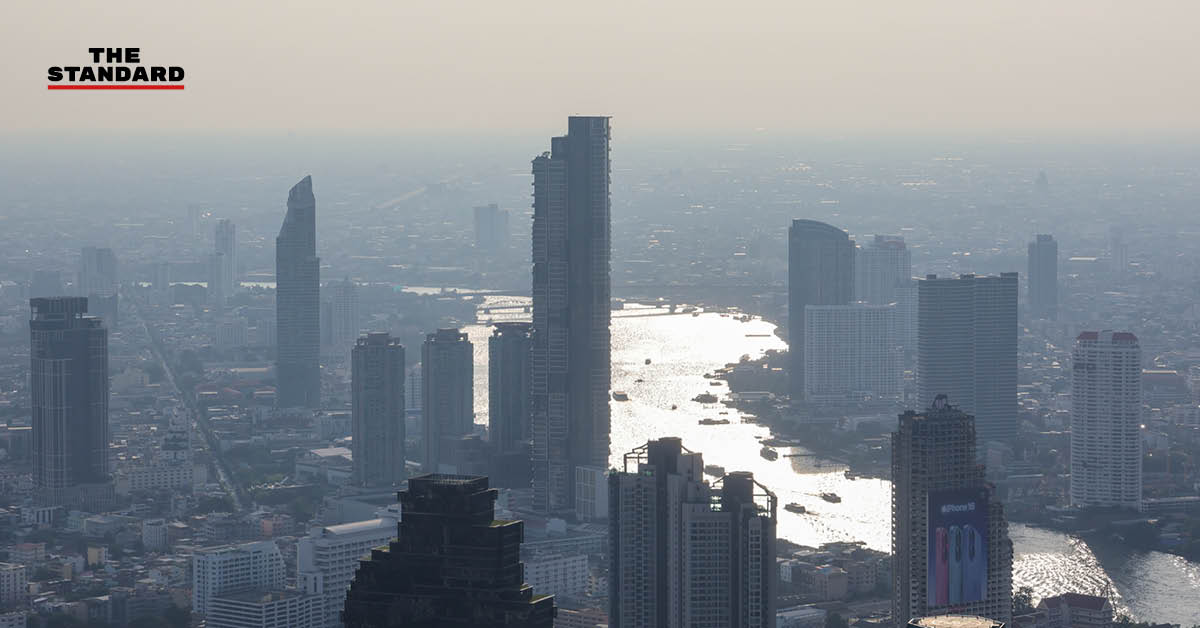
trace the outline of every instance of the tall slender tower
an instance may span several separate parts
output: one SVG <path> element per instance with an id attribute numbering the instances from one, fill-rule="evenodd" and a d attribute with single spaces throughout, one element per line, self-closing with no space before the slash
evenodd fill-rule
<path id="1" fill-rule="evenodd" d="M 68 505 L 97 512 L 96 505 L 107 500 L 111 491 L 108 454 L 109 440 L 108 410 L 109 392 L 107 330 L 100 319 L 87 315 L 88 300 L 84 297 L 31 298 L 31 399 L 34 467 L 33 480 L 37 500 L 48 505 Z"/>
<path id="2" fill-rule="evenodd" d="M 975 416 L 975 427 L 981 445 L 989 441 L 1014 442 L 1017 429 L 1017 272 L 991 276 L 962 275 L 955 279 L 931 275 L 919 282 L 918 347 L 918 404 L 929 405 L 938 394 L 945 394 L 958 402 L 963 411 Z"/>
<path id="3" fill-rule="evenodd" d="M 519 322 L 496 323 L 489 341 L 489 434 L 493 448 L 499 453 L 513 452 L 524 449 L 529 437 L 530 382 L 530 357 L 531 351 L 530 324 Z"/>
<path id="4" fill-rule="evenodd" d="M 1028 300 L 1030 312 L 1036 317 L 1053 319 L 1057 318 L 1058 297 L 1057 274 L 1058 245 L 1052 235 L 1038 234 L 1035 240 L 1028 245 Z"/>
<path id="5" fill-rule="evenodd" d="M 575 507 L 575 476 L 577 467 L 607 468 L 610 442 L 609 392 L 611 383 L 610 346 L 610 129 L 608 117 L 569 117 L 567 135 L 551 139 L 551 150 L 533 159 L 534 214 L 532 234 L 533 344 L 531 414 L 534 508 L 542 512 L 569 512 Z"/>
<path id="6" fill-rule="evenodd" d="M 856 249 L 855 274 L 855 299 L 873 305 L 896 305 L 897 338 L 905 350 L 914 351 L 916 334 L 916 299 L 915 284 L 912 276 L 911 255 L 902 236 L 890 235 L 875 235 L 872 241 Z"/>
<path id="7" fill-rule="evenodd" d="M 222 256 L 219 271 L 223 294 L 228 297 L 236 292 L 237 286 L 236 226 L 230 219 L 221 219 L 217 224 L 214 230 L 214 245 L 215 253 Z"/>
<path id="8" fill-rule="evenodd" d="M 407 489 L 399 492 L 402 516 L 397 537 L 388 547 L 372 549 L 370 557 L 361 561 L 345 599 L 342 620 L 347 628 L 471 627 L 476 628 L 552 628 L 556 611 L 553 596 L 536 593 L 524 580 L 521 550 L 524 523 L 519 520 L 496 520 L 494 504 L 498 490 L 488 488 L 488 477 L 432 474 L 410 478 Z"/>
<path id="9" fill-rule="evenodd" d="M 913 617 L 951 613 L 983 616 L 1009 624 L 1012 610 L 1012 547 L 1002 504 L 995 497 L 993 487 L 984 481 L 984 468 L 976 462 L 975 422 L 972 416 L 949 404 L 946 395 L 938 395 L 923 415 L 910 411 L 900 415 L 898 430 L 892 434 L 892 573 L 893 587 L 892 616 L 895 626 L 903 626 Z"/>
<path id="10" fill-rule="evenodd" d="M 1085 331 L 1078 335 L 1072 356 L 1071 467 L 1070 494 L 1072 505 L 1082 507 L 1119 507 L 1140 510 L 1142 498 L 1141 392 L 1142 367 L 1139 341 L 1133 333 L 1107 331 Z"/>
<path id="11" fill-rule="evenodd" d="M 422 347 L 422 407 L 424 455 L 423 463 L 425 471 L 438 472 L 444 467 L 454 471 L 460 462 L 457 455 L 460 440 L 473 432 L 473 345 L 468 339 L 467 333 L 449 327 L 428 335 Z"/>
<path id="12" fill-rule="evenodd" d="M 316 254 L 316 205 L 312 190 L 311 176 L 306 176 L 290 190 L 287 205 L 287 213 L 276 241 L 276 328 L 278 349 L 276 375 L 278 383 L 277 407 L 314 407 L 320 406 L 320 369 L 319 360 L 320 342 L 319 259 Z"/>
<path id="13" fill-rule="evenodd" d="M 693 626 L 717 626 L 733 628 L 772 628 L 775 624 L 775 597 L 777 570 L 775 560 L 777 505 L 775 496 L 746 472 L 731 472 L 711 486 L 704 480 L 702 455 L 685 449 L 679 438 L 670 437 L 652 441 L 626 454 L 624 471 L 609 474 L 610 568 L 610 625 L 614 628 L 681 628 Z"/>
<path id="14" fill-rule="evenodd" d="M 789 303 L 789 375 L 791 400 L 798 401 L 804 399 L 805 386 L 805 307 L 811 305 L 846 305 L 852 301 L 854 293 L 854 266 L 855 244 L 844 231 L 822 222 L 796 219 L 789 229 L 788 253 L 789 257 L 788 285 Z"/>
<path id="15" fill-rule="evenodd" d="M 405 348 L 387 333 L 371 333 L 358 339 L 352 351 L 352 434 L 354 481 L 356 485 L 364 487 L 389 487 L 400 483 L 405 478 Z"/>

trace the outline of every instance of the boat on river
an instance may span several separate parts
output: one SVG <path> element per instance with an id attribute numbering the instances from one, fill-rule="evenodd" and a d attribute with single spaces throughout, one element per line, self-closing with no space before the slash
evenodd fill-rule
<path id="1" fill-rule="evenodd" d="M 699 425 L 726 425 L 731 422 L 727 419 L 720 419 L 706 418 L 699 421 L 698 422 Z"/>
<path id="2" fill-rule="evenodd" d="M 806 507 L 800 504 L 796 503 L 788 503 L 784 508 L 786 511 L 798 514 L 804 514 L 807 512 Z"/>
<path id="3" fill-rule="evenodd" d="M 708 464 L 703 467 L 703 471 L 707 474 L 714 477 L 722 477 L 726 474 L 725 469 L 723 466 L 712 464 Z"/>
<path id="4" fill-rule="evenodd" d="M 706 404 L 715 403 L 718 401 L 718 397 L 710 393 L 702 393 L 693 398 L 693 401 Z"/>
<path id="5" fill-rule="evenodd" d="M 829 492 L 824 492 L 820 494 L 821 498 L 826 501 L 832 503 L 840 503 L 843 499 L 835 493 Z"/>
<path id="6" fill-rule="evenodd" d="M 760 454 L 764 459 L 772 461 L 776 460 L 779 456 L 778 452 L 774 449 L 768 446 L 764 446 L 760 451 Z"/>
<path id="7" fill-rule="evenodd" d="M 612 398 L 616 401 L 628 401 L 629 399 L 628 394 L 623 391 L 618 391 L 614 390 L 612 393 Z"/>

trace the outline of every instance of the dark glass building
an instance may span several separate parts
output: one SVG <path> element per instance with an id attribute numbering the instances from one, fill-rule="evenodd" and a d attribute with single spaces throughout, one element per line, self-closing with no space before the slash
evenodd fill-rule
<path id="1" fill-rule="evenodd" d="M 788 251 L 789 261 L 788 276 L 789 313 L 788 317 L 789 371 L 789 388 L 792 401 L 797 402 L 804 398 L 805 384 L 804 372 L 805 356 L 804 338 L 805 330 L 805 307 L 809 305 L 847 305 L 854 299 L 854 276 L 855 244 L 844 231 L 828 224 L 811 220 L 796 219 L 789 228 Z"/>
<path id="2" fill-rule="evenodd" d="M 287 202 L 287 213 L 276 241 L 276 273 L 277 393 L 276 406 L 281 407 L 320 407 L 320 325 L 319 274 L 320 260 L 316 254 L 316 209 L 310 176 L 306 176 L 290 190 Z"/>
<path id="3" fill-rule="evenodd" d="M 422 436 L 424 447 L 423 469 L 429 472 L 456 471 L 459 461 L 460 439 L 474 432 L 473 393 L 473 346 L 466 333 L 454 328 L 445 328 L 428 335 L 422 346 Z"/>
<path id="4" fill-rule="evenodd" d="M 403 511 L 398 536 L 388 547 L 374 549 L 369 558 L 362 560 L 347 595 L 342 618 L 346 628 L 503 628 L 552 628 L 556 611 L 552 595 L 538 595 L 524 581 L 520 550 L 523 537 L 523 522 L 493 519 L 497 490 L 488 488 L 487 477 L 432 474 L 411 478 L 408 489 L 398 493 Z"/>
<path id="5" fill-rule="evenodd" d="M 87 315 L 88 300 L 84 297 L 31 298 L 31 399 L 35 498 L 42 504 L 69 506 L 100 513 L 97 507 L 111 497 L 108 454 L 109 436 L 108 414 L 109 392 L 107 329 L 99 318 Z"/>
<path id="6" fill-rule="evenodd" d="M 1037 234 L 1035 241 L 1028 244 L 1028 302 L 1030 314 L 1037 318 L 1056 319 L 1058 306 L 1057 264 L 1058 258 L 1058 244 L 1051 234 Z"/>
<path id="7" fill-rule="evenodd" d="M 610 438 L 610 299 L 611 215 L 609 142 L 610 128 L 608 117 L 569 117 L 567 135 L 551 138 L 551 150 L 533 159 L 532 295 L 533 335 L 531 412 L 534 508 L 541 512 L 567 513 L 575 509 L 576 469 L 582 467 L 605 469 L 608 465 Z"/>
<path id="8" fill-rule="evenodd" d="M 401 482 L 405 476 L 405 351 L 403 346 L 386 332 L 369 334 L 358 339 L 352 350 L 352 434 L 354 484 L 363 487 L 387 487 Z"/>
<path id="9" fill-rule="evenodd" d="M 530 442 L 531 340 L 531 324 L 518 322 L 496 323 L 489 341 L 489 430 L 492 461 L 491 478 L 496 487 L 529 488 L 531 481 Z"/>

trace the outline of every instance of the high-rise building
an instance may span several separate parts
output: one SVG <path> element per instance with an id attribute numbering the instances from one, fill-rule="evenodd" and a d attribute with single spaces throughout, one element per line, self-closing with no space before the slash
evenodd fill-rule
<path id="1" fill-rule="evenodd" d="M 500 210 L 495 203 L 474 208 L 474 218 L 476 241 L 476 247 L 482 251 L 493 252 L 499 252 L 507 248 L 509 236 L 509 211 Z"/>
<path id="2" fill-rule="evenodd" d="M 224 274 L 228 264 L 222 252 L 214 252 L 209 255 L 207 261 L 207 295 L 210 303 L 219 309 L 224 307 L 226 299 L 230 294 L 227 284 L 224 279 Z"/>
<path id="3" fill-rule="evenodd" d="M 1052 235 L 1038 234 L 1035 240 L 1028 245 L 1028 301 L 1031 314 L 1036 317 L 1053 319 L 1057 318 L 1058 298 L 1057 273 L 1058 245 Z"/>
<path id="4" fill-rule="evenodd" d="M 307 594 L 321 597 L 323 601 L 322 620 L 318 625 L 324 628 L 338 628 L 342 627 L 341 616 L 348 588 L 361 559 L 368 557 L 373 548 L 386 545 L 397 536 L 397 519 L 388 517 L 330 526 L 312 528 L 307 536 L 297 540 L 297 587 Z"/>
<path id="5" fill-rule="evenodd" d="M 518 322 L 495 323 L 489 343 L 489 433 L 492 446 L 497 452 L 510 452 L 522 449 L 529 439 L 530 383 L 530 363 L 531 347 L 530 324 Z"/>
<path id="6" fill-rule="evenodd" d="M 974 417 L 949 404 L 945 395 L 938 395 L 930 408 L 921 414 L 910 411 L 900 415 L 897 431 L 892 434 L 892 617 L 896 626 L 905 626 L 909 618 L 947 613 L 980 615 L 1009 623 L 1012 610 L 1012 547 L 1002 506 L 984 477 L 984 468 L 977 463 Z"/>
<path id="7" fill-rule="evenodd" d="M 915 350 L 916 330 L 916 301 L 915 282 L 912 277 L 911 254 L 902 236 L 886 235 L 875 235 L 873 240 L 856 249 L 855 272 L 855 299 L 873 305 L 896 304 L 896 317 L 897 339 L 906 350 Z"/>
<path id="8" fill-rule="evenodd" d="M 110 296 L 117 293 L 118 279 L 117 260 L 111 248 L 84 247 L 81 251 L 81 256 L 78 274 L 77 295 L 86 297 L 91 295 Z"/>
<path id="9" fill-rule="evenodd" d="M 929 406 L 938 394 L 947 394 L 965 412 L 975 417 L 975 428 L 981 445 L 989 441 L 1014 442 L 1017 430 L 1017 272 L 991 276 L 962 275 L 955 279 L 930 275 L 919 282 L 918 365 L 918 404 Z"/>
<path id="10" fill-rule="evenodd" d="M 474 431 L 473 398 L 473 345 L 468 339 L 467 333 L 454 329 L 440 329 L 428 335 L 422 347 L 422 435 L 424 452 L 423 467 L 426 471 L 438 472 L 443 469 L 452 470 L 457 467 L 458 440 Z"/>
<path id="11" fill-rule="evenodd" d="M 1142 383 L 1141 353 L 1138 338 L 1132 333 L 1107 331 L 1084 331 L 1077 336 L 1072 356 L 1071 442 L 1071 468 L 1070 491 L 1071 505 L 1079 507 L 1118 507 L 1140 510 L 1142 499 L 1142 443 L 1141 439 Z"/>
<path id="12" fill-rule="evenodd" d="M 352 436 L 354 484 L 364 487 L 389 487 L 400 483 L 405 478 L 405 348 L 385 331 L 360 337 L 352 350 Z"/>
<path id="13" fill-rule="evenodd" d="M 29 298 L 50 297 L 63 296 L 66 294 L 61 277 L 60 271 L 40 270 L 35 270 L 32 275 L 29 293 Z"/>
<path id="14" fill-rule="evenodd" d="M 531 483 L 530 438 L 531 355 L 532 349 L 530 323 L 504 322 L 495 324 L 492 335 L 489 339 L 489 436 L 492 453 L 492 467 L 489 475 L 494 485 L 500 487 L 527 488 Z"/>
<path id="15" fill-rule="evenodd" d="M 259 541 L 245 544 L 219 546 L 200 549 L 193 554 L 192 571 L 193 586 L 192 591 L 192 612 L 200 614 L 207 614 L 212 598 L 226 594 L 253 590 L 270 591 L 282 590 L 286 582 L 286 572 L 284 560 L 278 547 L 274 541 Z"/>
<path id="16" fill-rule="evenodd" d="M 812 403 L 853 403 L 865 401 L 898 401 L 903 393 L 902 355 L 896 332 L 897 305 L 869 305 L 857 304 L 832 306 L 807 306 L 805 310 L 805 398 Z"/>
<path id="17" fill-rule="evenodd" d="M 342 617 L 346 628 L 381 628 L 419 626 L 490 628 L 552 628 L 555 614 L 553 596 L 538 595 L 524 581 L 520 553 L 524 522 L 495 519 L 496 489 L 489 489 L 487 477 L 431 474 L 410 479 L 408 489 L 399 493 L 402 514 L 398 537 L 389 547 L 372 550 L 370 559 L 362 560 L 347 596 Z"/>
<path id="18" fill-rule="evenodd" d="M 661 438 L 629 452 L 624 457 L 624 471 L 609 474 L 610 569 L 609 574 L 609 625 L 615 628 L 669 628 L 693 626 L 717 626 L 735 628 L 774 628 L 777 568 L 775 558 L 777 508 L 776 497 L 746 472 L 729 473 L 711 487 L 703 478 L 703 456 L 685 449 L 678 438 Z"/>
<path id="19" fill-rule="evenodd" d="M 287 205 L 287 213 L 276 241 L 276 283 L 277 387 L 276 404 L 280 407 L 319 407 L 321 387 L 320 366 L 320 334 L 319 259 L 316 254 L 316 205 L 312 190 L 311 176 L 306 176 L 290 190 Z"/>
<path id="20" fill-rule="evenodd" d="M 237 262 L 236 226 L 230 219 L 220 219 L 214 229 L 214 252 L 222 257 L 219 269 L 219 277 L 223 294 L 227 297 L 233 295 L 238 287 Z"/>
<path id="21" fill-rule="evenodd" d="M 793 221 L 789 229 L 788 251 L 789 261 L 788 278 L 789 312 L 788 316 L 789 370 L 789 387 L 791 398 L 794 402 L 802 401 L 806 389 L 805 378 L 805 307 L 811 305 L 846 305 L 852 301 L 854 294 L 854 266 L 855 244 L 844 231 L 822 222 L 798 219 Z"/>
<path id="22" fill-rule="evenodd" d="M 322 334 L 323 340 L 331 349 L 334 354 L 344 354 L 352 347 L 359 335 L 359 304 L 358 285 L 347 278 L 341 281 L 332 281 L 325 286 L 327 310 L 327 315 L 322 316 L 322 326 L 327 328 L 327 333 Z"/>
<path id="23" fill-rule="evenodd" d="M 568 512 L 575 508 L 575 475 L 577 467 L 607 468 L 610 442 L 610 296 L 611 216 L 609 143 L 610 129 L 608 117 L 569 117 L 567 135 L 551 139 L 551 150 L 533 159 L 532 306 L 531 417 L 534 508 L 542 512 Z"/>
<path id="24" fill-rule="evenodd" d="M 220 595 L 212 598 L 205 621 L 205 628 L 322 628 L 321 599 L 295 590 L 269 591 L 249 590 Z"/>
<path id="25" fill-rule="evenodd" d="M 100 512 L 94 507 L 111 497 L 112 487 L 109 471 L 109 409 L 108 331 L 100 319 L 87 315 L 88 299 L 84 297 L 31 298 L 31 321 L 31 406 L 33 441 L 33 480 L 36 500 L 47 505 L 72 505 L 80 509 Z"/>

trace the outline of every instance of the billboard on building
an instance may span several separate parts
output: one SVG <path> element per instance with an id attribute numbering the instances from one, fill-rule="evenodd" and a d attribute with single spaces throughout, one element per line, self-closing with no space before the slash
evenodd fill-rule
<path id="1" fill-rule="evenodd" d="M 988 566 L 988 491 L 984 488 L 938 491 L 929 493 L 927 604 L 931 607 L 950 607 L 986 599 Z"/>

